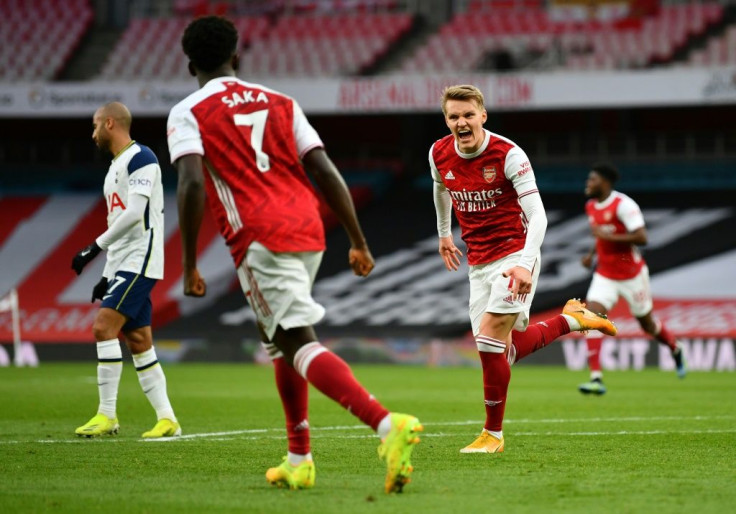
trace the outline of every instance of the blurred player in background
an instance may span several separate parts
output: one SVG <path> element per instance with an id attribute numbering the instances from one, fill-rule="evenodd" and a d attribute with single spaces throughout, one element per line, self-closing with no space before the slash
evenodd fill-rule
<path id="1" fill-rule="evenodd" d="M 546 215 L 530 163 L 525 153 L 511 141 L 483 128 L 487 116 L 482 92 L 472 84 L 447 87 L 443 92 L 442 109 L 451 134 L 433 143 L 429 153 L 429 162 L 434 184 L 434 197 L 439 238 L 439 252 L 448 270 L 458 270 L 462 253 L 455 245 L 451 231 L 451 214 L 453 210 L 460 225 L 468 254 L 470 289 L 469 309 L 472 328 L 482 365 L 486 421 L 479 438 L 459 451 L 463 453 L 496 453 L 505 451 L 502 427 L 510 378 L 510 364 L 544 347 L 560 336 L 569 332 L 596 329 L 615 336 L 616 328 L 610 321 L 591 312 L 578 300 L 568 300 L 561 315 L 528 327 L 530 309 L 540 271 L 540 250 L 547 226 Z"/>
<path id="2" fill-rule="evenodd" d="M 647 234 L 642 213 L 636 202 L 626 195 L 614 190 L 614 185 L 620 176 L 618 170 L 610 164 L 601 163 L 593 166 L 586 181 L 585 193 L 588 198 L 585 208 L 596 244 L 589 254 L 582 257 L 582 264 L 589 269 L 593 267 L 593 258 L 597 253 L 597 262 L 592 280 L 587 293 L 587 305 L 591 310 L 604 314 L 614 307 L 621 296 L 628 302 L 630 311 L 645 332 L 670 349 L 675 362 L 678 376 L 683 379 L 687 371 L 681 346 L 661 321 L 652 316 L 653 302 L 650 288 L 648 267 L 636 247 L 647 243 Z M 578 387 L 583 394 L 603 394 L 607 391 L 603 383 L 600 362 L 600 351 L 602 343 L 602 335 L 594 332 L 587 336 L 588 360 L 592 379 Z"/>
<path id="3" fill-rule="evenodd" d="M 296 101 L 266 87 L 236 79 L 238 32 L 229 20 L 212 16 L 197 19 L 186 28 L 181 42 L 192 74 L 198 78 L 200 89 L 172 108 L 168 121 L 168 141 L 171 158 L 178 171 L 178 202 L 184 257 L 184 292 L 191 296 L 203 296 L 207 290 L 196 266 L 196 244 L 206 198 L 232 255 L 244 294 L 256 315 L 264 345 L 274 364 L 276 382 L 285 413 L 288 438 L 288 454 L 281 465 L 267 470 L 266 477 L 271 484 L 297 489 L 314 486 L 315 470 L 310 447 L 308 415 L 308 382 L 376 431 L 382 440 L 378 454 L 387 461 L 386 492 L 401 491 L 411 472 L 410 456 L 422 427 L 416 417 L 388 412 L 356 379 L 346 362 L 320 344 L 312 325 L 322 319 L 325 309 L 312 298 L 311 289 L 325 248 L 324 229 L 318 210 L 318 201 L 305 170 L 312 176 L 325 199 L 344 227 L 350 239 L 349 264 L 356 275 L 367 276 L 375 264 L 364 237 L 346 185 Z"/>
<path id="4" fill-rule="evenodd" d="M 76 429 L 76 434 L 89 437 L 117 433 L 119 426 L 116 411 L 117 394 L 122 370 L 122 355 L 118 334 L 122 331 L 133 359 L 141 386 L 157 415 L 158 421 L 151 430 L 143 434 L 144 439 L 181 435 L 181 429 L 168 398 L 165 375 L 159 363 L 152 343 L 150 294 L 157 281 L 163 278 L 163 240 L 164 228 L 161 171 L 157 158 L 149 148 L 130 139 L 132 116 L 125 105 L 114 101 L 99 108 L 93 116 L 93 140 L 100 149 L 113 155 L 113 159 L 104 182 L 108 229 L 73 258 L 72 268 L 79 276 L 85 266 L 103 250 L 108 252 L 102 279 L 93 289 L 92 300 L 100 299 L 102 303 L 93 325 L 93 333 L 97 342 L 99 403 L 98 412 L 88 423 Z"/>

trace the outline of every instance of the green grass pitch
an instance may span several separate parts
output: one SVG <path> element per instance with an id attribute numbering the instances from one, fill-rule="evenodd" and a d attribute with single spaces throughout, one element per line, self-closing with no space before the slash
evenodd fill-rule
<path id="1" fill-rule="evenodd" d="M 95 362 L 83 363 L 44 363 L 37 369 L 0 368 L 0 512 L 209 513 L 213 512 L 314 513 L 508 513 L 512 512 L 729 513 L 736 501 L 736 373 L 691 373 L 684 381 L 662 371 L 608 372 L 605 379 L 610 391 L 603 397 L 583 397 L 575 388 L 588 374 L 550 367 L 514 366 L 505 424 L 506 452 L 498 455 L 463 455 L 457 452 L 480 432 L 484 415 L 479 369 L 366 366 L 354 366 L 355 374 L 389 409 L 416 414 L 426 426 L 421 443 L 414 451 L 414 479 L 400 496 L 383 494 L 384 469 L 376 454 L 377 438 L 350 415 L 314 390 L 310 397 L 313 450 L 317 467 L 316 487 L 308 491 L 289 491 L 267 485 L 263 474 L 286 454 L 283 416 L 269 367 L 221 364 L 165 364 L 170 396 L 185 433 L 175 441 L 145 442 L 139 435 L 154 425 L 155 416 L 140 389 L 132 365 L 126 361 L 118 402 L 121 434 L 92 440 L 78 438 L 72 431 L 94 414 L 97 404 Z"/>

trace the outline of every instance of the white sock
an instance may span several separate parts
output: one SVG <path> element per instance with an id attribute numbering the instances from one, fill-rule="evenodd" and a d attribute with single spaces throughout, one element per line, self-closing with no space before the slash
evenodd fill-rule
<path id="1" fill-rule="evenodd" d="M 288 456 L 287 458 L 289 463 L 293 466 L 298 466 L 301 462 L 306 461 L 312 461 L 313 459 L 311 452 L 305 455 L 292 453 L 293 452 L 288 452 Z"/>
<path id="2" fill-rule="evenodd" d="M 122 353 L 119 340 L 116 338 L 111 340 L 101 341 L 96 344 L 98 358 L 97 377 L 99 396 L 99 403 L 98 412 L 112 419 L 116 418 L 116 408 L 117 396 L 122 370 Z"/>
<path id="3" fill-rule="evenodd" d="M 593 380 L 597 379 L 602 380 L 602 375 L 603 377 L 602 371 L 591 371 L 590 378 L 591 376 L 591 380 Z"/>
<path id="4" fill-rule="evenodd" d="M 166 380 L 163 370 L 158 362 L 154 347 L 142 353 L 133 355 L 133 360 L 138 376 L 140 384 L 150 403 L 156 412 L 158 420 L 165 419 L 169 419 L 175 422 L 177 421 L 167 395 Z"/>
<path id="5" fill-rule="evenodd" d="M 387 414 L 378 424 L 376 432 L 381 439 L 383 439 L 387 436 L 390 431 L 391 427 L 391 414 Z"/>
<path id="6" fill-rule="evenodd" d="M 491 431 L 484 429 L 484 430 L 497 439 L 499 439 L 499 440 L 503 438 L 503 432 L 501 431 Z"/>
<path id="7" fill-rule="evenodd" d="M 562 315 L 566 320 L 569 326 L 571 332 L 572 331 L 578 331 L 582 328 L 580 324 L 575 318 L 571 316 L 566 314 L 562 314 Z"/>

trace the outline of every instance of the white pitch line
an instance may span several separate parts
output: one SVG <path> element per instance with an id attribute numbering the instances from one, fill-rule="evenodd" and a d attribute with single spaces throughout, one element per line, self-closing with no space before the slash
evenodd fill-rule
<path id="1" fill-rule="evenodd" d="M 202 434 L 185 434 L 181 436 L 176 437 L 166 438 L 167 439 L 183 439 L 199 437 L 214 437 L 223 436 L 244 434 L 249 433 L 264 433 L 274 429 L 248 429 L 246 430 L 239 430 L 229 431 L 217 432 Z"/>
<path id="2" fill-rule="evenodd" d="M 508 424 L 608 423 L 613 422 L 621 423 L 659 421 L 708 421 L 734 419 L 736 416 L 690 416 L 615 417 L 534 419 L 528 418 L 504 420 Z M 263 437 L 279 439 L 285 437 L 283 427 L 261 429 L 249 429 L 203 433 L 186 434 L 178 437 L 168 437 L 157 439 L 138 439 L 143 442 L 164 442 L 188 440 L 207 438 L 213 440 L 258 439 Z M 639 434 L 690 433 L 731 433 L 736 431 L 680 431 L 652 431 L 617 431 L 595 432 L 517 432 L 513 435 L 533 435 L 537 436 L 552 435 L 616 435 Z M 369 430 L 366 425 L 355 425 L 315 427 L 310 428 L 312 438 L 362 438 L 375 437 L 374 434 L 347 436 L 319 435 L 314 433 L 344 430 Z M 443 421 L 422 423 L 426 427 L 482 425 L 483 420 L 467 420 L 463 421 Z M 44 444 L 64 443 L 78 444 L 88 442 L 87 438 L 57 440 L 51 439 L 35 441 Z M 94 438 L 95 442 L 122 442 L 122 440 L 111 437 Z M 4 441 L 0 440 L 0 444 L 15 444 L 26 443 L 31 441 L 8 440 Z M 441 437 L 448 434 L 438 433 L 425 433 L 422 437 Z M 257 437 L 229 437 L 249 434 L 262 434 Z M 278 435 L 266 435 L 270 432 L 278 432 Z"/>
<path id="3" fill-rule="evenodd" d="M 563 433 L 547 431 L 548 432 L 512 432 L 510 436 L 521 436 L 523 437 L 534 436 L 538 437 L 543 436 L 570 436 L 574 437 L 587 436 L 611 436 L 656 435 L 680 435 L 684 434 L 697 435 L 736 433 L 736 429 L 709 429 L 707 430 L 652 430 L 634 431 L 624 430 L 620 431 L 572 432 L 567 432 Z M 332 435 L 323 434 L 321 435 L 311 435 L 310 439 L 372 439 L 378 437 L 374 434 Z M 285 436 L 269 435 L 264 436 L 230 437 L 217 438 L 212 440 L 221 441 L 248 440 L 261 440 L 266 439 L 283 440 Z M 458 433 L 447 433 L 443 432 L 433 433 L 421 433 L 420 438 L 434 438 L 457 437 L 465 436 L 468 434 Z M 177 440 L 177 438 L 160 438 L 162 439 L 146 440 L 148 442 L 163 442 Z"/>
<path id="4" fill-rule="evenodd" d="M 660 417 L 622 417 L 600 418 L 554 419 L 531 419 L 505 420 L 504 423 L 561 423 L 584 422 L 621 422 L 644 421 L 680 421 L 685 420 L 706 421 L 718 419 L 731 419 L 735 416 L 696 416 L 692 417 L 674 416 L 664 416 Z M 147 439 L 146 442 L 164 442 L 190 438 L 206 438 L 227 435 L 237 435 L 251 433 L 265 433 L 271 431 L 278 431 L 283 433 L 284 428 L 268 428 L 270 429 L 248 430 L 210 433 L 192 434 L 177 437 L 154 439 Z M 359 425 L 316 427 L 310 427 L 310 432 L 346 430 L 368 430 L 367 425 Z M 435 422 L 423 423 L 424 426 L 455 426 L 478 425 L 484 424 L 482 420 L 468 420 L 455 422 Z"/>
<path id="5" fill-rule="evenodd" d="M 651 417 L 607 417 L 585 418 L 575 418 L 561 419 L 557 418 L 549 419 L 537 419 L 529 418 L 504 420 L 504 424 L 515 424 L 554 423 L 603 422 L 627 422 L 650 421 L 679 421 L 686 420 L 701 421 L 731 419 L 735 419 L 736 416 L 655 416 Z M 485 421 L 479 420 L 466 420 L 468 421 L 446 422 L 433 422 L 423 423 L 424 426 L 454 426 L 469 425 L 482 423 Z"/>

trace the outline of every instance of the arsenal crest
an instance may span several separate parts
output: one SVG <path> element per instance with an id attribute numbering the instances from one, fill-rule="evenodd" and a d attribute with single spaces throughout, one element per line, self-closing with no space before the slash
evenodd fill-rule
<path id="1" fill-rule="evenodd" d="M 482 168 L 483 178 L 484 178 L 486 182 L 490 183 L 494 181 L 496 176 L 496 167 L 494 166 L 490 166 L 488 167 L 484 167 Z"/>
<path id="2" fill-rule="evenodd" d="M 604 221 L 609 222 L 610 222 L 612 218 L 612 213 L 609 211 L 605 211 L 603 217 L 604 217 Z"/>

